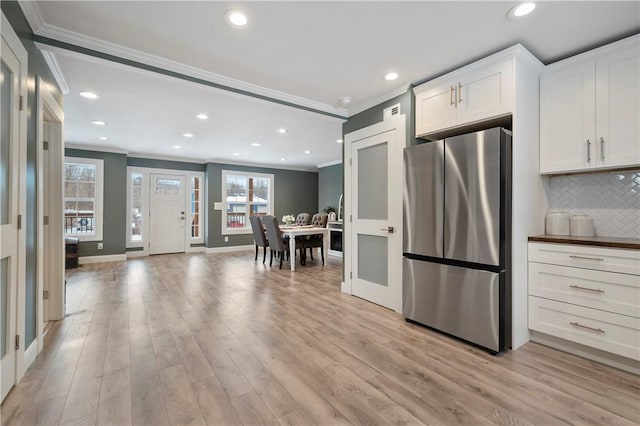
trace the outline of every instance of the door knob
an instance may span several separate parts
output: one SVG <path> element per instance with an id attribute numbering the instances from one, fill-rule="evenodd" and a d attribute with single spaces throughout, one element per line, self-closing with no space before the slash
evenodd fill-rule
<path id="1" fill-rule="evenodd" d="M 381 231 L 385 231 L 389 233 L 394 233 L 395 230 L 393 226 L 388 226 L 390 227 L 380 229 Z"/>

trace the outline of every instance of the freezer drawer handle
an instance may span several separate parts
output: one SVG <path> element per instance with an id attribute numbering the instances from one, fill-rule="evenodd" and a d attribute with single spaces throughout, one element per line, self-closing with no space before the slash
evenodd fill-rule
<path id="1" fill-rule="evenodd" d="M 595 328 L 583 325 L 576 322 L 571 322 L 570 325 L 577 327 L 604 334 L 605 332 L 605 331 L 599 328 Z"/>
<path id="2" fill-rule="evenodd" d="M 601 294 L 605 293 L 605 291 L 600 289 L 596 289 L 588 288 L 576 285 L 570 285 L 569 287 L 574 289 L 581 290 L 589 291 Z"/>
<path id="3" fill-rule="evenodd" d="M 573 259 L 593 260 L 596 261 L 601 261 L 605 260 L 603 258 L 589 257 L 580 256 L 570 255 L 569 257 Z"/>
<path id="4" fill-rule="evenodd" d="M 395 228 L 392 226 L 390 226 L 386 228 L 382 228 L 379 230 L 384 231 L 389 233 L 393 233 L 395 232 Z"/>

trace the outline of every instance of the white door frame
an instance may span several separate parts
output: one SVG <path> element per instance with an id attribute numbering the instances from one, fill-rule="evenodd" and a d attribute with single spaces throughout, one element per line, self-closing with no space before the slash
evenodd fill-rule
<path id="1" fill-rule="evenodd" d="M 128 249 L 135 248 L 141 248 L 141 250 L 127 252 L 127 257 L 130 258 L 149 256 L 150 252 L 149 247 L 149 235 L 150 189 L 150 175 L 155 174 L 181 176 L 185 178 L 185 212 L 191 212 L 191 179 L 195 177 L 200 180 L 200 196 L 199 200 L 200 218 L 200 238 L 191 238 L 191 230 L 190 226 L 185 226 L 185 253 L 203 251 L 201 247 L 191 247 L 191 244 L 197 244 L 204 243 L 204 233 L 207 225 L 206 210 L 206 185 L 204 172 L 172 169 L 153 168 L 134 166 L 127 166 L 127 241 L 126 246 Z M 130 188 L 132 174 L 141 174 L 143 177 L 143 189 L 142 194 L 143 209 L 145 216 L 145 221 L 143 225 L 142 237 L 142 241 L 138 242 L 132 242 L 130 228 L 131 197 Z"/>
<path id="2" fill-rule="evenodd" d="M 16 318 L 14 319 L 16 326 L 10 332 L 9 346 L 14 344 L 13 336 L 19 336 L 20 346 L 15 355 L 15 383 L 17 384 L 23 376 L 26 369 L 24 341 L 25 331 L 25 309 L 26 297 L 25 293 L 26 241 L 25 221 L 26 215 L 26 172 L 27 142 L 27 115 L 28 109 L 26 105 L 27 97 L 28 53 L 3 12 L 1 22 L 2 36 L 10 47 L 20 63 L 20 69 L 18 77 L 20 81 L 19 95 L 21 99 L 22 107 L 19 111 L 17 137 L 19 145 L 18 150 L 18 166 L 17 170 L 18 184 L 18 213 L 22 219 L 22 227 L 17 232 L 17 300 L 17 306 L 15 306 Z"/>
<path id="3" fill-rule="evenodd" d="M 352 295 L 352 273 L 353 257 L 351 220 L 354 208 L 353 204 L 351 171 L 352 157 L 352 144 L 357 141 L 390 131 L 395 131 L 395 139 L 397 143 L 397 149 L 389 149 L 390 164 L 395 164 L 396 173 L 393 177 L 394 184 L 390 184 L 389 191 L 397 190 L 401 195 L 404 172 L 403 157 L 403 149 L 406 145 L 406 117 L 403 113 L 391 117 L 383 121 L 345 135 L 344 164 L 345 195 L 344 200 L 343 240 L 345 276 L 341 291 Z M 402 285 L 398 285 L 399 290 L 391 304 L 396 312 L 402 312 Z M 402 256 L 399 252 L 397 263 L 393 269 L 400 271 L 400 281 L 402 277 Z M 403 222 L 401 217 L 395 228 L 398 235 L 403 236 Z M 398 189 L 393 187 L 399 185 Z"/>
<path id="4" fill-rule="evenodd" d="M 59 320 L 63 318 L 65 313 L 64 262 L 64 241 L 62 225 L 63 221 L 63 185 L 64 145 L 63 132 L 64 112 L 38 75 L 36 83 L 37 119 L 37 282 L 36 288 L 37 300 L 36 336 L 37 346 L 28 348 L 27 367 L 34 360 L 38 353 L 42 351 L 44 344 L 42 327 L 44 310 L 43 290 L 45 279 L 49 285 L 49 295 L 48 304 L 49 320 Z M 46 248 L 44 242 L 45 229 L 44 224 L 44 196 L 45 190 L 48 194 L 49 205 L 48 210 L 49 215 L 48 230 L 48 243 Z M 43 164 L 45 139 L 48 143 L 48 155 L 49 159 L 48 176 L 44 175 Z M 46 250 L 48 261 L 48 271 L 44 267 L 44 260 Z M 49 130 L 45 136 L 44 127 L 45 120 L 48 124 Z"/>

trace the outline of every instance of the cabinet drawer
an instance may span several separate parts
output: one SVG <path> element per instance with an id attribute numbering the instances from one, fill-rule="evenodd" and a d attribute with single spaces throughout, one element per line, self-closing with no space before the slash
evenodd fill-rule
<path id="1" fill-rule="evenodd" d="M 597 270 L 630 274 L 640 275 L 640 251 L 634 250 L 596 247 L 567 244 L 535 243 L 529 243 L 528 250 L 528 261 L 543 263 Z"/>
<path id="2" fill-rule="evenodd" d="M 633 359 L 640 359 L 640 319 L 611 313 L 531 296 L 529 296 L 529 325 L 530 329 Z"/>
<path id="3" fill-rule="evenodd" d="M 547 264 L 529 262 L 529 294 L 549 299 L 640 318 L 640 277 L 632 275 L 607 272 Z"/>

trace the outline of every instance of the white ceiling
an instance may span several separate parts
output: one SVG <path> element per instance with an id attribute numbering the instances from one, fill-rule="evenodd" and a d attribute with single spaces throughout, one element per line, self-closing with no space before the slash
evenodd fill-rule
<path id="1" fill-rule="evenodd" d="M 37 11 L 22 5 L 36 34 L 151 64 L 345 117 L 400 93 L 410 83 L 421 82 L 519 42 L 546 63 L 640 31 L 640 2 L 581 1 L 539 2 L 535 12 L 519 21 L 506 20 L 506 12 L 517 2 L 290 2 L 167 2 L 163 1 L 125 2 L 37 2 Z M 106 145 L 146 154 L 173 155 L 171 144 L 184 145 L 179 155 L 190 158 L 279 165 L 284 152 L 289 166 L 307 168 L 340 158 L 340 146 L 335 143 L 341 132 L 341 120 L 202 86 L 85 58 L 54 51 L 71 92 L 65 96 L 66 133 L 69 141 L 80 144 L 98 145 L 96 128 L 87 121 L 104 115 L 111 140 Z M 237 30 L 225 24 L 224 13 L 233 8 L 243 9 L 249 17 L 248 29 Z M 76 96 L 79 90 L 96 90 L 102 98 L 91 102 Z M 384 81 L 381 76 L 392 69 L 401 75 L 395 82 Z M 211 117 L 206 123 L 198 122 L 193 116 L 202 110 Z M 347 112 L 338 102 L 343 95 L 353 98 Z M 187 144 L 179 136 L 187 130 L 197 135 Z M 291 130 L 282 138 L 274 130 L 283 125 Z M 264 144 L 258 151 L 248 145 L 256 141 Z M 307 148 L 314 151 L 307 156 L 302 151 Z"/>

